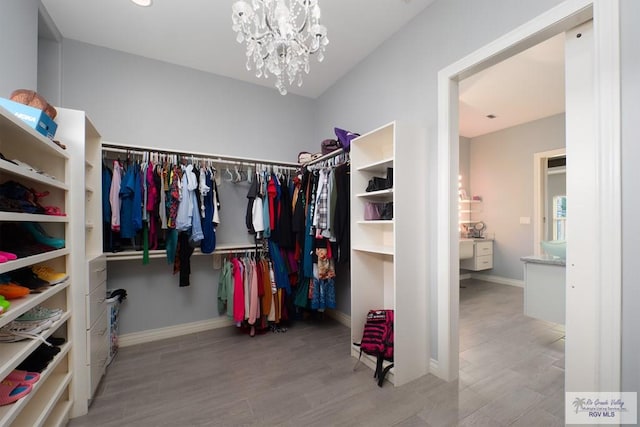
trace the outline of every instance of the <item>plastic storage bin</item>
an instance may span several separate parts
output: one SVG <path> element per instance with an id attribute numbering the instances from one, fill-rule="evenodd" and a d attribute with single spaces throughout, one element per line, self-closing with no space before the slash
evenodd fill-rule
<path id="1" fill-rule="evenodd" d="M 107 308 L 107 313 L 109 321 L 109 351 L 107 361 L 107 366 L 111 363 L 117 353 L 119 347 L 118 343 L 119 329 L 119 312 L 121 303 L 119 297 L 116 296 L 111 298 L 106 298 Z"/>

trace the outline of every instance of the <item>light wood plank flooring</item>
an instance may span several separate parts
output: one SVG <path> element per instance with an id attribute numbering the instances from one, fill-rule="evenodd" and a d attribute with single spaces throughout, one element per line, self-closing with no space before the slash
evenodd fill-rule
<path id="1" fill-rule="evenodd" d="M 449 384 L 431 375 L 397 388 L 388 383 L 381 389 L 374 383 L 371 370 L 361 365 L 353 372 L 354 360 L 349 355 L 350 334 L 347 328 L 331 320 L 320 322 L 298 322 L 285 333 L 270 333 L 251 338 L 230 327 L 121 349 L 102 382 L 88 415 L 71 420 L 70 426 L 320 426 L 505 426 L 545 426 L 564 425 L 564 332 L 562 326 L 523 317 L 523 289 L 473 280 L 464 280 L 461 292 L 460 323 L 461 330 L 460 379 Z"/>

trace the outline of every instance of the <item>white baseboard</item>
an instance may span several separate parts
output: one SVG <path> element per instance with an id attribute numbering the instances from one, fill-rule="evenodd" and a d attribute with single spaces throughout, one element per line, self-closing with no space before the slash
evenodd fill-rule
<path id="1" fill-rule="evenodd" d="M 438 360 L 431 358 L 430 360 L 429 369 L 429 373 L 439 378 L 443 378 L 440 371 L 439 364 Z"/>
<path id="2" fill-rule="evenodd" d="M 131 333 L 125 334 L 120 336 L 118 341 L 120 347 L 124 347 L 161 340 L 198 332 L 225 327 L 233 325 L 233 321 L 225 317 L 218 317 L 220 318 L 210 319 L 161 328 Z"/>
<path id="3" fill-rule="evenodd" d="M 351 319 L 350 315 L 348 315 L 339 311 L 335 310 L 326 310 L 325 312 L 327 316 L 329 316 L 343 325 L 349 328 L 351 328 Z"/>
<path id="4" fill-rule="evenodd" d="M 471 278 L 475 279 L 482 280 L 494 283 L 524 288 L 524 281 L 520 280 L 512 279 L 499 276 L 492 275 L 488 275 L 477 273 L 471 273 Z"/>

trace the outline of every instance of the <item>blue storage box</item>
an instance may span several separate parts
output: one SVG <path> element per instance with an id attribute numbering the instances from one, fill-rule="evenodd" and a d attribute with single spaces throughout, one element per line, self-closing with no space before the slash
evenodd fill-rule
<path id="1" fill-rule="evenodd" d="M 27 125 L 33 128 L 40 133 L 48 138 L 53 139 L 57 129 L 57 124 L 47 115 L 41 110 L 19 103 L 4 98 L 0 98 L 0 106 L 6 109 L 17 117 L 24 121 Z"/>

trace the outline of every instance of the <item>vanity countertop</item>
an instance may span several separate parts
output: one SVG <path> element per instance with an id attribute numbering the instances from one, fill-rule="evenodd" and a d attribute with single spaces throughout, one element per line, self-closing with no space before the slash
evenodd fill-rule
<path id="1" fill-rule="evenodd" d="M 520 260 L 526 262 L 531 263 L 551 265 L 566 266 L 566 260 L 559 258 L 546 255 L 532 255 L 530 256 L 525 256 L 520 258 Z"/>

